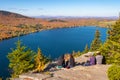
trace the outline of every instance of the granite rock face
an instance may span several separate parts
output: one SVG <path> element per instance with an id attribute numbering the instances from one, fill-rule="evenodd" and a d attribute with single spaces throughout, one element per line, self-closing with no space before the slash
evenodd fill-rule
<path id="1" fill-rule="evenodd" d="M 75 67 L 68 69 L 64 68 L 57 70 L 53 68 L 53 70 L 48 72 L 48 74 L 34 73 L 28 73 L 20 75 L 19 78 L 13 80 L 108 80 L 107 73 L 107 69 L 111 66 L 109 65 L 99 65 L 87 66 L 83 66 L 79 63 L 86 62 L 84 61 L 88 60 L 88 57 L 84 57 L 84 55 L 83 55 L 79 57 L 75 59 L 75 60 L 77 64 Z"/>

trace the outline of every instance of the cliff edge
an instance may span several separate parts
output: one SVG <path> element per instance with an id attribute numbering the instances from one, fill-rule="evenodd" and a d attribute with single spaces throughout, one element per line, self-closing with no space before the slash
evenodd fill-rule
<path id="1" fill-rule="evenodd" d="M 76 63 L 77 63 L 75 67 L 68 69 L 64 68 L 60 69 L 57 69 L 57 70 L 53 68 L 54 69 L 50 71 L 43 74 L 39 73 L 29 73 L 31 72 L 23 74 L 19 76 L 19 78 L 13 80 L 108 80 L 107 73 L 107 69 L 111 66 L 109 65 L 99 65 L 87 66 L 83 66 L 79 63 L 86 61 L 87 59 L 87 57 L 84 57 L 84 55 L 81 56 L 75 59 Z"/>

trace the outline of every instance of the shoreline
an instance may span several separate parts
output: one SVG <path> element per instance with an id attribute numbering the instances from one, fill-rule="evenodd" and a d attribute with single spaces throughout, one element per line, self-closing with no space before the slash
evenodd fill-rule
<path id="1" fill-rule="evenodd" d="M 66 27 L 62 27 L 50 28 L 42 29 L 32 32 L 24 34 L 16 35 L 17 36 L 12 36 L 4 38 L 1 38 L 0 41 L 1 42 L 4 40 L 13 39 L 11 38 L 19 37 L 27 35 L 34 33 L 40 32 L 46 30 L 59 29 L 70 28 L 83 27 L 89 27 L 87 26 L 66 26 L 68 27 L 64 26 Z M 100 26 L 88 25 L 91 26 L 104 28 L 108 28 L 109 27 L 104 27 Z"/>

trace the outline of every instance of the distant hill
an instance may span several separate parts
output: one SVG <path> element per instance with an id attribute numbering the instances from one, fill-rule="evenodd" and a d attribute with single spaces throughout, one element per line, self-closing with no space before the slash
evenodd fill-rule
<path id="1" fill-rule="evenodd" d="M 39 23 L 43 20 L 39 19 L 37 19 L 26 16 L 16 13 L 12 12 L 6 11 L 1 10 L 0 13 L 0 24 L 5 25 L 3 26 L 7 26 L 11 27 L 9 26 L 13 27 L 18 26 L 20 24 L 25 24 L 30 25 L 41 24 Z"/>
<path id="2" fill-rule="evenodd" d="M 48 16 L 42 15 L 40 16 L 30 16 L 34 18 L 48 19 L 82 19 L 80 18 L 87 19 L 92 19 L 90 18 L 95 19 L 108 19 L 115 20 L 119 18 L 116 16 L 105 17 L 91 16 Z"/>
<path id="3" fill-rule="evenodd" d="M 34 32 L 35 32 L 41 29 L 41 23 L 46 21 L 39 19 L 37 19 L 25 16 L 20 14 L 7 11 L 0 11 L 0 40 L 1 40 L 13 37 L 20 35 L 28 34 Z M 37 28 L 36 26 L 37 24 Z"/>
<path id="4" fill-rule="evenodd" d="M 0 10 L 0 16 L 6 16 L 18 18 L 29 18 L 31 17 L 23 16 L 23 15 L 11 12 Z"/>

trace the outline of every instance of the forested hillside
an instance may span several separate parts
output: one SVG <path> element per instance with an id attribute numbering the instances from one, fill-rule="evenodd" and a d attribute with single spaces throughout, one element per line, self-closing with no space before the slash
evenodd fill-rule
<path id="1" fill-rule="evenodd" d="M 0 36 L 0 40 L 1 40 L 17 36 L 27 34 L 34 32 L 39 31 L 43 29 L 49 29 L 56 28 L 69 27 L 84 26 L 93 26 L 110 27 L 111 24 L 114 24 L 114 19 L 106 18 L 66 18 L 54 19 L 50 18 L 52 19 L 47 19 L 33 18 L 25 16 L 24 16 L 20 14 L 15 13 L 6 11 L 0 11 L 0 33 L 1 31 Z"/>

